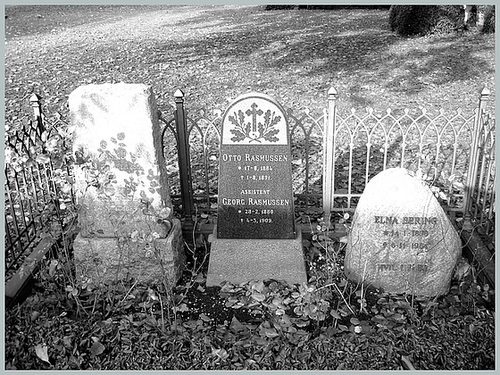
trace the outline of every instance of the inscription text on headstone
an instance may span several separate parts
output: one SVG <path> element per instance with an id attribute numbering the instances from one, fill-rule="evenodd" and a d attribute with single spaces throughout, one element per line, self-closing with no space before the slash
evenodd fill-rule
<path id="1" fill-rule="evenodd" d="M 295 238 L 292 189 L 291 180 L 291 157 L 289 141 L 288 126 L 283 109 L 273 100 L 262 94 L 250 94 L 240 98 L 227 110 L 223 119 L 219 177 L 219 197 L 217 234 L 218 238 L 259 238 L 263 239 L 278 238 Z"/>

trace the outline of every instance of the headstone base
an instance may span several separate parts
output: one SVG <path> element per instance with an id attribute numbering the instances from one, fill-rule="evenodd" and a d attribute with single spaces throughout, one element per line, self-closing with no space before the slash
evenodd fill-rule
<path id="1" fill-rule="evenodd" d="M 156 251 L 149 251 L 145 244 L 128 241 L 120 247 L 116 237 L 84 237 L 79 234 L 76 238 L 73 245 L 76 273 L 77 277 L 83 280 L 90 280 L 93 285 L 132 278 L 141 282 L 160 281 L 164 278 L 168 279 L 169 283 L 175 284 L 182 274 L 185 255 L 184 254 L 181 232 L 181 224 L 179 220 L 174 218 L 172 222 L 172 227 L 167 237 L 156 239 L 155 244 Z"/>
<path id="2" fill-rule="evenodd" d="M 223 281 L 238 284 L 254 280 L 283 280 L 290 284 L 300 284 L 307 281 L 305 265 L 302 247 L 302 236 L 299 230 L 296 239 L 222 239 L 216 237 L 216 227 L 211 238 L 211 247 L 206 286 L 219 286 Z"/>

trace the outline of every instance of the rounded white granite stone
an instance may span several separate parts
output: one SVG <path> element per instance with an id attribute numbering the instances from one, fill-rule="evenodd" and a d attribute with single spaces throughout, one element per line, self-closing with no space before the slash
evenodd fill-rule
<path id="1" fill-rule="evenodd" d="M 405 168 L 391 168 L 380 173 L 368 183 L 358 203 L 349 234 L 345 260 L 345 272 L 350 279 L 380 288 L 389 293 L 404 293 L 429 296 L 443 294 L 448 291 L 454 268 L 461 253 L 461 241 L 452 223 L 429 188 L 419 179 L 410 175 Z"/>

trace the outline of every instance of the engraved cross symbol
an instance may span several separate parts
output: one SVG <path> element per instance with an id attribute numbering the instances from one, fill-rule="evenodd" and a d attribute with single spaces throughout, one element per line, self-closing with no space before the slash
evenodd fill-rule
<path id="1" fill-rule="evenodd" d="M 248 116 L 252 116 L 252 131 L 255 132 L 256 132 L 257 128 L 257 122 L 256 117 L 262 115 L 263 113 L 263 111 L 259 109 L 258 111 L 257 109 L 258 105 L 255 103 L 254 102 L 251 106 L 251 109 L 249 109 L 246 111 L 246 115 Z"/>

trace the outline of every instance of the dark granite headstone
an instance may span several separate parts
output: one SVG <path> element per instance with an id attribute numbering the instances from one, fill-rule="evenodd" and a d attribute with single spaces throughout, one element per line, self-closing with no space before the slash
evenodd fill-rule
<path id="1" fill-rule="evenodd" d="M 287 119 L 281 106 L 266 95 L 252 93 L 240 97 L 226 110 L 222 124 L 222 137 L 220 157 L 217 238 L 245 238 L 266 239 L 275 238 L 288 239 L 295 238 L 290 145 Z"/>
<path id="2" fill-rule="evenodd" d="M 237 284 L 254 280 L 284 280 L 290 284 L 303 283 L 307 281 L 303 256 L 301 232 L 295 233 L 295 223 L 294 219 L 290 145 L 287 119 L 283 108 L 267 95 L 252 93 L 237 98 L 225 112 L 222 124 L 222 138 L 220 154 L 218 210 L 217 227 L 210 239 L 211 243 L 209 266 L 207 277 L 207 286 L 214 286 L 226 281 Z"/>

